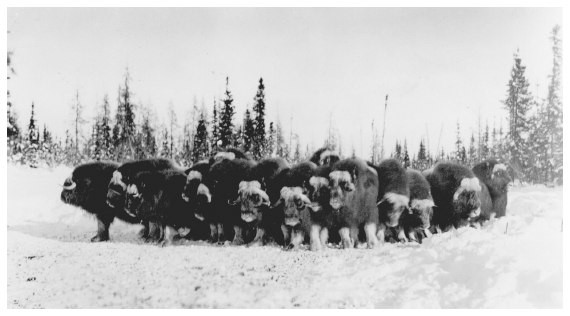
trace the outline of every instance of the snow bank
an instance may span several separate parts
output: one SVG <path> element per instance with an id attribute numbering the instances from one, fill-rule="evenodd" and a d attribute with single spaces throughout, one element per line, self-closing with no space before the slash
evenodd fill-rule
<path id="1" fill-rule="evenodd" d="M 59 167 L 53 170 L 31 169 L 8 165 L 8 307 L 222 307 L 291 307 L 312 308 L 318 307 L 435 308 L 562 308 L 562 188 L 526 187 L 513 189 L 509 194 L 507 216 L 489 222 L 479 230 L 465 228 L 430 237 L 422 244 L 387 244 L 372 250 L 359 249 L 347 250 L 330 249 L 317 253 L 306 251 L 286 252 L 274 247 L 215 247 L 202 242 L 178 242 L 177 246 L 166 248 L 142 243 L 134 236 L 139 227 L 116 222 L 110 229 L 112 242 L 93 244 L 88 242 L 96 230 L 95 220 L 80 210 L 63 204 L 59 199 L 60 186 L 72 169 Z"/>

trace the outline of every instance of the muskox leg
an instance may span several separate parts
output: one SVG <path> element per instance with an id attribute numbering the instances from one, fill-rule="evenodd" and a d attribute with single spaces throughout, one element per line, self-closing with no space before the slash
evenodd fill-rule
<path id="1" fill-rule="evenodd" d="M 140 230 L 138 234 L 139 238 L 144 239 L 145 239 L 148 237 L 149 233 L 149 222 L 148 220 L 144 220 L 140 222 L 144 227 Z"/>
<path id="2" fill-rule="evenodd" d="M 375 247 L 378 243 L 378 240 L 376 236 L 377 228 L 377 227 L 376 223 L 368 223 L 364 225 L 364 229 L 366 236 L 368 247 L 371 249 Z"/>
<path id="3" fill-rule="evenodd" d="M 283 234 L 283 245 L 285 246 L 289 244 L 290 242 L 290 236 L 289 229 L 286 225 L 282 224 L 281 226 L 281 230 Z"/>
<path id="4" fill-rule="evenodd" d="M 231 245 L 240 245 L 244 244 L 244 240 L 242 234 L 242 228 L 238 225 L 234 225 L 234 227 L 235 235 Z"/>
<path id="5" fill-rule="evenodd" d="M 167 225 L 164 229 L 164 240 L 161 244 L 162 247 L 165 247 L 171 245 L 174 237 L 177 233 L 176 229 L 175 229 L 172 227 Z"/>
<path id="6" fill-rule="evenodd" d="M 424 229 L 424 233 L 426 238 L 428 238 L 432 236 L 432 233 L 430 229 L 428 228 L 426 229 Z"/>
<path id="7" fill-rule="evenodd" d="M 385 236 L 386 226 L 384 223 L 380 223 L 378 226 L 378 231 L 376 235 L 380 243 L 384 243 L 385 241 Z"/>
<path id="8" fill-rule="evenodd" d="M 248 244 L 248 247 L 254 246 L 258 246 L 263 245 L 263 238 L 265 234 L 265 229 L 258 226 L 256 235 L 254 239 L 251 243 Z"/>
<path id="9" fill-rule="evenodd" d="M 339 234 L 341 238 L 341 247 L 345 249 L 348 249 L 353 248 L 353 242 L 350 236 L 350 230 L 348 227 L 344 227 L 339 230 Z"/>
<path id="10" fill-rule="evenodd" d="M 402 242 L 408 242 L 408 240 L 405 234 L 405 232 L 403 228 L 399 227 L 398 238 L 399 241 Z"/>
<path id="11" fill-rule="evenodd" d="M 408 234 L 409 240 L 414 242 L 418 242 L 418 239 L 416 233 L 414 229 L 413 229 L 408 232 Z"/>
<path id="12" fill-rule="evenodd" d="M 320 234 L 321 230 L 321 229 L 320 225 L 317 225 L 313 224 L 312 226 L 311 224 L 310 237 L 310 249 L 311 251 L 315 251 L 322 250 L 322 246 L 319 234 Z"/>
<path id="13" fill-rule="evenodd" d="M 210 237 L 208 241 L 210 243 L 215 243 L 217 240 L 217 228 L 216 224 L 212 223 L 208 226 L 210 226 Z"/>
<path id="14" fill-rule="evenodd" d="M 291 243 L 288 245 L 287 250 L 289 250 L 298 249 L 300 244 L 304 241 L 304 233 L 301 229 L 297 228 L 298 229 L 293 228 L 292 232 Z"/>
<path id="15" fill-rule="evenodd" d="M 149 232 L 147 238 L 144 240 L 147 242 L 156 242 L 160 241 L 162 233 L 162 228 L 160 224 L 156 222 L 149 222 Z"/>
<path id="16" fill-rule="evenodd" d="M 224 226 L 223 223 L 219 223 L 217 224 L 218 236 L 218 243 L 219 245 L 223 245 L 225 242 Z"/>
<path id="17" fill-rule="evenodd" d="M 114 215 L 104 214 L 97 214 L 96 217 L 98 222 L 97 229 L 97 234 L 91 240 L 91 242 L 95 242 L 108 241 L 109 239 L 109 227 L 111 223 L 112 223 L 114 219 Z"/>
<path id="18" fill-rule="evenodd" d="M 328 240 L 329 236 L 328 232 L 328 228 L 324 227 L 326 228 L 322 228 L 320 232 L 320 240 L 322 247 L 322 249 L 326 249 L 327 247 Z"/>

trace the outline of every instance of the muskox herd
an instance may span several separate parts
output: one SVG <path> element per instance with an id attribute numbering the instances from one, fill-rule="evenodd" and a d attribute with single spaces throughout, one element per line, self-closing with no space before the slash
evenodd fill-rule
<path id="1" fill-rule="evenodd" d="M 146 241 L 168 246 L 176 237 L 222 244 L 229 241 L 233 245 L 255 245 L 276 244 L 288 249 L 296 249 L 306 242 L 312 250 L 320 250 L 337 243 L 341 248 L 352 248 L 364 242 L 370 249 L 383 242 L 419 242 L 435 233 L 463 226 L 479 227 L 485 220 L 505 215 L 508 185 L 511 180 L 506 166 L 492 159 L 478 164 L 472 169 L 450 162 L 440 162 L 421 173 L 415 170 L 407 170 L 395 159 L 386 159 L 375 165 L 358 158 L 340 159 L 338 155 L 326 149 L 317 150 L 310 160 L 291 166 L 279 156 L 256 161 L 237 149 L 228 149 L 217 153 L 212 159 L 199 162 L 185 170 L 169 159 L 153 159 L 128 162 L 121 165 L 113 162 L 93 162 L 78 166 L 64 183 L 61 198 L 63 202 L 80 207 L 97 218 L 98 230 L 92 241 L 109 241 L 109 227 L 115 218 L 145 226 L 138 235 Z"/>

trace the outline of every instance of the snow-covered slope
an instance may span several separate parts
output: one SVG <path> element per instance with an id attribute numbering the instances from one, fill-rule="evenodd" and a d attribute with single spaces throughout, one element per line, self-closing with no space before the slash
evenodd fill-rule
<path id="1" fill-rule="evenodd" d="M 135 236 L 141 225 L 129 225 L 116 221 L 111 228 L 111 242 L 93 244 L 88 241 L 95 234 L 96 224 L 94 219 L 80 210 L 62 203 L 59 198 L 62 183 L 71 172 L 71 168 L 59 167 L 54 170 L 25 168 L 8 165 L 8 187 L 7 298 L 9 307 L 255 307 L 293 307 L 310 308 L 321 307 L 466 308 L 497 307 L 520 308 L 562 308 L 562 188 L 550 189 L 537 186 L 511 189 L 507 216 L 486 224 L 481 230 L 466 228 L 431 237 L 422 244 L 387 244 L 372 250 L 362 249 L 346 250 L 330 249 L 317 253 L 306 251 L 286 252 L 274 247 L 245 248 L 211 246 L 205 243 L 178 242 L 176 246 L 160 248 L 152 244 L 143 244 Z"/>

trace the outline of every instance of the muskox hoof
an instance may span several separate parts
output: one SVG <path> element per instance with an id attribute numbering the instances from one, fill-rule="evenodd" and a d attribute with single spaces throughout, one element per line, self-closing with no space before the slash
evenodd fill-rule
<path id="1" fill-rule="evenodd" d="M 164 240 L 158 244 L 160 245 L 158 246 L 163 247 L 167 247 L 171 245 L 172 245 L 172 241 L 166 240 Z"/>
<path id="2" fill-rule="evenodd" d="M 290 245 L 286 246 L 285 250 L 288 251 L 297 250 L 298 248 L 297 246 L 293 244 L 288 244 Z"/>
<path id="3" fill-rule="evenodd" d="M 261 240 L 255 240 L 253 241 L 246 246 L 248 247 L 257 247 L 262 245 L 262 244 Z"/>
<path id="4" fill-rule="evenodd" d="M 148 229 L 145 227 L 143 227 L 138 233 L 137 235 L 138 237 L 143 239 L 147 237 L 148 237 Z"/>
<path id="5" fill-rule="evenodd" d="M 244 238 L 234 238 L 234 239 L 231 244 L 236 246 L 243 245 L 245 243 L 243 239 Z"/>
<path id="6" fill-rule="evenodd" d="M 208 243 L 213 244 L 218 242 L 217 239 L 217 238 L 210 237 L 207 241 Z"/>
<path id="7" fill-rule="evenodd" d="M 91 242 L 98 242 L 109 241 L 109 236 L 103 235 L 97 235 L 92 238 L 91 237 Z"/>

